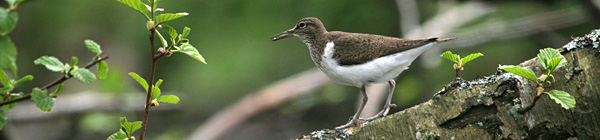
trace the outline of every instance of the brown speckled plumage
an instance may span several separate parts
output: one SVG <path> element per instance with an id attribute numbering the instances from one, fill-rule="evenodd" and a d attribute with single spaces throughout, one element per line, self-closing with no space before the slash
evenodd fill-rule
<path id="1" fill-rule="evenodd" d="M 297 26 L 294 29 L 296 32 L 306 44 L 310 44 L 311 57 L 316 62 L 321 62 L 321 57 L 324 51 L 325 44 L 329 42 L 334 42 L 335 46 L 334 48 L 335 52 L 333 56 L 340 64 L 345 66 L 365 63 L 377 58 L 393 54 L 422 46 L 434 42 L 439 42 L 453 39 L 454 38 L 440 39 L 435 37 L 423 39 L 418 39 L 414 40 L 368 34 L 356 33 L 351 33 L 336 31 L 328 32 L 320 21 L 315 18 L 304 18 L 299 21 Z M 304 29 L 300 30 L 300 23 L 306 24 Z"/>
<path id="2" fill-rule="evenodd" d="M 367 96 L 365 87 L 373 83 L 389 82 L 390 88 L 386 102 L 382 110 L 374 116 L 364 120 L 368 121 L 373 120 L 387 115 L 391 104 L 391 100 L 395 83 L 394 78 L 398 76 L 402 71 L 407 70 L 409 66 L 419 55 L 432 46 L 428 44 L 455 39 L 454 38 L 440 39 L 435 37 L 415 40 L 405 39 L 376 35 L 356 33 L 349 33 L 337 31 L 328 32 L 318 18 L 303 18 L 291 29 L 276 35 L 271 39 L 274 41 L 288 37 L 295 37 L 299 39 L 309 47 L 311 57 L 318 68 L 334 81 L 344 85 L 354 86 L 359 87 L 364 98 L 357 112 L 349 122 L 335 129 L 343 129 L 355 125 L 361 124 L 360 115 L 367 101 Z"/>

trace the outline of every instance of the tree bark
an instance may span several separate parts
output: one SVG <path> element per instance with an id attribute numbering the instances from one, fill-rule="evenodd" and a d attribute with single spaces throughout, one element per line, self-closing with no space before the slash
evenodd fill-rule
<path id="1" fill-rule="evenodd" d="M 552 84 L 552 88 L 570 93 L 576 100 L 575 108 L 566 110 L 549 98 L 547 94 L 542 94 L 540 99 L 532 109 L 522 114 L 518 110 L 531 104 L 535 96 L 536 82 L 499 70 L 496 74 L 482 78 L 469 81 L 457 79 L 447 85 L 431 100 L 380 119 L 375 120 L 368 123 L 342 130 L 330 130 L 326 129 L 313 132 L 299 139 L 337 139 L 341 138 L 356 139 L 452 139 L 460 140 L 465 139 L 576 139 L 584 140 L 593 139 L 600 139 L 600 49 L 598 49 L 600 30 L 595 30 L 586 36 L 576 38 L 560 50 L 567 60 L 567 65 L 553 73 L 555 80 Z M 518 65 L 532 70 L 539 76 L 545 72 L 538 59 L 533 58 Z"/>

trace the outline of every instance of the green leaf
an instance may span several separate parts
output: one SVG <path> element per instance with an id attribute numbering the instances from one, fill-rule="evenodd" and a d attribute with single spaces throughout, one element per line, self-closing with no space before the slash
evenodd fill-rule
<path id="1" fill-rule="evenodd" d="M 161 79 L 159 79 L 155 85 L 156 87 L 160 87 L 161 83 L 162 85 L 163 80 Z"/>
<path id="2" fill-rule="evenodd" d="M 107 138 L 107 140 L 129 140 L 127 135 L 124 132 L 120 131 L 115 133 L 114 133 Z"/>
<path id="3" fill-rule="evenodd" d="M 53 97 L 54 98 L 60 95 L 62 92 L 64 88 L 64 83 L 60 84 L 58 88 L 52 93 L 51 92 L 50 97 Z"/>
<path id="4" fill-rule="evenodd" d="M 10 82 L 8 80 L 7 76 L 6 75 L 2 69 L 0 69 L 0 85 L 1 83 L 4 87 L 8 87 L 6 86 L 10 84 Z"/>
<path id="5" fill-rule="evenodd" d="M 125 133 L 129 136 L 135 132 L 137 130 L 141 128 L 142 121 L 141 123 L 141 121 L 137 121 L 135 122 L 129 122 L 121 123 L 122 131 L 123 129 Z"/>
<path id="6" fill-rule="evenodd" d="M 16 0 L 4 0 L 10 5 L 11 5 L 15 4 Z"/>
<path id="7" fill-rule="evenodd" d="M 559 69 L 561 67 L 565 66 L 567 62 L 566 61 L 564 57 L 564 56 L 561 55 L 560 57 L 556 57 L 553 59 L 549 60 L 548 65 L 549 69 L 547 69 L 548 73 L 551 73 L 557 69 Z"/>
<path id="8" fill-rule="evenodd" d="M 186 38 L 189 34 L 191 30 L 192 29 L 188 27 L 184 27 L 182 35 L 183 38 Z"/>
<path id="9" fill-rule="evenodd" d="M 169 46 L 167 40 L 165 40 L 165 39 L 160 32 L 155 32 L 158 36 L 160 40 L 162 45 L 164 46 L 162 47 L 168 47 Z"/>
<path id="10" fill-rule="evenodd" d="M 166 22 L 189 15 L 188 13 L 184 12 L 180 13 L 167 13 L 156 16 L 156 20 L 158 24 L 159 25 Z"/>
<path id="11" fill-rule="evenodd" d="M 11 71 L 13 71 L 13 75 L 16 75 L 16 63 L 15 61 L 16 61 L 17 52 L 16 48 L 10 38 L 6 36 L 0 36 L 0 70 L 7 68 L 11 68 L 11 69 Z M 15 69 L 15 70 L 12 70 L 13 69 Z"/>
<path id="12" fill-rule="evenodd" d="M 34 88 L 31 94 L 31 99 L 35 102 L 37 107 L 41 109 L 41 110 L 45 112 L 49 112 L 52 110 L 54 102 L 53 98 L 52 98 L 47 94 L 47 90 L 42 90 L 38 88 Z"/>
<path id="13" fill-rule="evenodd" d="M 546 49 L 541 49 L 539 55 L 538 53 L 538 58 L 542 66 L 548 70 L 551 68 L 548 64 L 549 64 L 549 61 L 557 57 L 561 57 L 562 56 L 557 50 L 550 48 L 544 48 Z"/>
<path id="14" fill-rule="evenodd" d="M 10 6 L 11 4 L 11 8 L 14 7 L 13 9 L 17 7 L 16 6 L 26 0 L 5 0 Z"/>
<path id="15" fill-rule="evenodd" d="M 177 35 L 178 35 L 177 31 L 173 28 L 167 25 L 162 25 L 162 28 L 166 30 L 170 36 L 172 40 L 176 39 Z"/>
<path id="16" fill-rule="evenodd" d="M 161 91 L 158 87 L 154 86 L 152 88 L 151 99 L 153 100 L 157 98 L 159 95 L 160 97 Z"/>
<path id="17" fill-rule="evenodd" d="M 553 100 L 564 108 L 567 109 L 574 108 L 576 103 L 576 102 L 573 96 L 566 92 L 558 90 L 553 90 L 547 93 L 552 100 L 553 98 Z"/>
<path id="18" fill-rule="evenodd" d="M 134 9 L 139 12 L 143 15 L 146 16 L 147 19 L 149 19 L 147 15 L 147 10 L 144 4 L 139 0 L 116 0 Z"/>
<path id="19" fill-rule="evenodd" d="M 96 76 L 91 72 L 87 69 L 83 68 L 81 68 L 73 70 L 69 73 L 79 80 L 84 83 L 88 84 L 92 82 L 96 79 Z"/>
<path id="20" fill-rule="evenodd" d="M 481 56 L 485 56 L 481 53 L 473 53 L 475 54 L 471 54 L 467 56 L 460 60 L 462 63 L 462 65 L 466 64 L 468 62 L 477 58 Z"/>
<path id="21" fill-rule="evenodd" d="M 1 98 L 2 94 L 4 94 L 8 93 L 12 91 L 14 86 L 7 86 L 0 88 L 0 94 L 1 92 L 0 96 Z"/>
<path id="22" fill-rule="evenodd" d="M 177 104 L 180 100 L 177 96 L 173 95 L 164 95 L 166 96 L 162 96 L 158 97 L 157 101 L 163 103 L 173 104 Z"/>
<path id="23" fill-rule="evenodd" d="M 524 78 L 529 79 L 538 83 L 537 78 L 534 72 L 531 70 L 519 67 L 520 66 L 507 65 L 509 66 L 501 66 L 500 68 L 508 72 L 510 72 L 516 75 L 520 76 Z"/>
<path id="24" fill-rule="evenodd" d="M 4 36 L 9 33 L 13 30 L 18 20 L 18 15 L 16 11 L 12 11 L 10 12 L 3 8 L 0 8 L 0 33 L 3 37 Z"/>
<path id="25" fill-rule="evenodd" d="M 149 86 L 146 80 L 142 78 L 137 74 L 133 72 L 130 72 L 129 75 L 141 85 L 146 91 L 148 90 L 148 86 Z"/>
<path id="26" fill-rule="evenodd" d="M 59 72 L 59 71 L 63 71 L 67 70 L 67 69 L 64 64 L 55 57 L 51 56 L 42 56 L 34 61 L 35 64 L 39 65 L 43 65 L 48 69 L 52 71 Z"/>
<path id="27" fill-rule="evenodd" d="M 173 51 L 176 52 L 181 52 L 201 62 L 206 64 L 205 59 L 200 54 L 196 48 L 189 44 L 184 44 L 180 46 L 180 50 Z"/>
<path id="28" fill-rule="evenodd" d="M 0 131 L 4 129 L 2 128 L 6 125 L 7 121 L 7 116 L 5 112 L 3 111 L 5 110 L 0 109 Z"/>
<path id="29" fill-rule="evenodd" d="M 105 79 L 107 75 L 108 71 L 109 70 L 105 61 L 99 61 L 101 62 L 97 63 L 98 73 L 98 78 L 101 79 Z"/>
<path id="30" fill-rule="evenodd" d="M 441 55 L 440 56 L 453 62 L 458 63 L 459 63 L 459 56 L 455 54 L 454 55 L 451 51 L 447 51 Z"/>
<path id="31" fill-rule="evenodd" d="M 72 56 L 71 62 L 71 66 L 74 67 L 76 66 L 78 62 L 78 58 L 74 56 Z"/>
<path id="32" fill-rule="evenodd" d="M 31 75 L 27 75 L 27 76 L 20 78 L 22 79 L 17 80 L 13 86 L 15 86 L 19 85 L 24 82 L 33 80 L 33 76 Z"/>
<path id="33" fill-rule="evenodd" d="M 98 56 L 102 53 L 101 46 L 95 42 L 91 40 L 85 40 L 84 42 L 86 46 L 88 49 L 89 50 L 94 53 L 96 53 L 96 56 Z"/>
<path id="34" fill-rule="evenodd" d="M 126 117 L 121 117 L 120 120 L 120 125 L 123 126 L 126 122 L 127 124 L 127 120 Z"/>

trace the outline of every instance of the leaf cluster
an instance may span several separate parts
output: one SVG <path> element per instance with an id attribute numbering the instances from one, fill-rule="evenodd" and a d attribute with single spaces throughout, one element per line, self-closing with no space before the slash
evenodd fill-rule
<path id="1" fill-rule="evenodd" d="M 142 122 L 140 121 L 132 122 L 128 122 L 126 118 L 127 117 L 121 117 L 120 120 L 120 124 L 121 128 L 118 132 L 114 133 L 107 138 L 107 140 L 135 140 L 135 138 L 132 134 L 143 126 L 141 126 Z"/>
<path id="2" fill-rule="evenodd" d="M 185 16 L 190 15 L 186 12 L 174 13 L 165 13 L 155 16 L 157 11 L 164 11 L 164 9 L 157 7 L 159 0 L 148 0 L 148 4 L 144 3 L 140 0 L 116 0 L 122 3 L 135 10 L 140 13 L 147 19 L 146 26 L 148 30 L 155 31 L 159 38 L 161 43 L 163 46 L 159 48 L 159 53 L 164 53 L 169 57 L 172 53 L 179 52 L 183 53 L 193 58 L 198 61 L 206 64 L 205 60 L 195 47 L 192 46 L 187 38 L 192 28 L 186 27 L 183 29 L 182 34 L 178 34 L 176 30 L 170 26 L 163 24 L 165 23 Z M 156 31 L 156 27 L 161 27 L 166 30 L 170 37 L 169 41 L 172 43 L 170 45 L 167 40 L 160 32 Z"/>
<path id="3" fill-rule="evenodd" d="M 161 96 L 161 92 L 160 88 L 159 88 L 163 81 L 164 80 L 160 79 L 156 82 L 156 84 L 151 86 L 152 90 L 151 97 L 153 107 L 154 106 L 159 106 L 159 103 L 176 104 L 181 100 L 176 96 L 174 95 L 165 95 Z M 147 92 L 149 88 L 149 85 L 146 80 L 141 77 L 137 74 L 133 72 L 130 72 L 129 75 L 141 85 L 146 91 Z"/>
<path id="4" fill-rule="evenodd" d="M 458 73 L 463 70 L 464 70 L 464 65 L 468 62 L 473 60 L 481 56 L 485 56 L 481 53 L 477 53 L 471 54 L 463 58 L 460 58 L 460 55 L 456 54 L 454 54 L 450 51 L 447 51 L 441 55 L 440 56 L 451 61 L 455 63 L 453 66 L 453 68 L 457 71 L 457 75 L 456 75 L 458 78 Z"/>
<path id="5" fill-rule="evenodd" d="M 546 73 L 539 76 L 539 77 L 531 70 L 517 66 L 512 65 L 508 65 L 500 66 L 499 68 L 506 71 L 530 80 L 536 82 L 537 87 L 541 87 L 536 90 L 536 96 L 539 96 L 543 93 L 550 95 L 548 96 L 563 107 L 563 108 L 568 109 L 575 107 L 576 102 L 573 96 L 566 92 L 558 90 L 552 90 L 549 92 L 544 92 L 544 87 L 550 84 L 554 81 L 554 77 L 552 74 L 554 71 L 566 65 L 566 60 L 557 50 L 550 48 L 542 49 L 538 55 L 538 59 L 540 63 L 545 69 Z"/>

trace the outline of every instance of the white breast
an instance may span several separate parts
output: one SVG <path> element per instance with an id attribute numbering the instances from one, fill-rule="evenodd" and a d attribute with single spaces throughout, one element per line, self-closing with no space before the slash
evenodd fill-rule
<path id="1" fill-rule="evenodd" d="M 333 57 L 335 44 L 329 41 L 326 45 L 320 64 L 319 68 L 330 78 L 340 84 L 359 87 L 373 83 L 386 82 L 398 76 L 402 71 L 406 70 L 411 63 L 421 54 L 426 50 L 430 48 L 435 43 L 431 43 L 421 47 L 412 49 L 394 54 L 379 58 L 373 60 L 363 64 L 347 66 L 340 66 L 338 62 Z"/>

